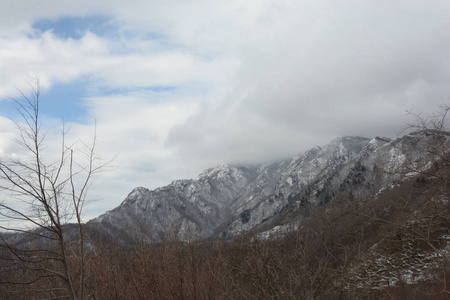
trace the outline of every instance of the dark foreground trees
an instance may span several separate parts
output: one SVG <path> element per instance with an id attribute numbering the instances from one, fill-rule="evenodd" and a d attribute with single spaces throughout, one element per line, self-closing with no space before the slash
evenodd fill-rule
<path id="1" fill-rule="evenodd" d="M 442 196 L 437 183 L 431 181 L 425 184 L 417 184 L 416 178 L 410 178 L 395 188 L 365 201 L 344 201 L 315 209 L 311 218 L 303 223 L 301 228 L 273 239 L 257 239 L 250 237 L 242 237 L 233 241 L 222 241 L 189 239 L 182 241 L 176 238 L 153 243 L 140 242 L 138 237 L 133 245 L 110 244 L 107 248 L 100 242 L 93 243 L 89 249 L 90 263 L 86 270 L 85 293 L 87 299 L 430 299 L 449 299 L 450 266 L 428 243 L 441 250 L 445 249 L 450 220 L 444 216 L 450 214 L 449 202 L 436 203 L 443 217 L 434 217 L 430 228 L 425 198 Z M 42 278 L 39 284 L 31 284 L 19 294 L 10 294 L 11 286 L 0 285 L 0 299 L 31 299 L 35 294 L 37 299 L 48 299 L 50 295 L 36 294 L 40 287 L 51 286 L 55 282 L 48 278 Z M 18 269 L 1 274 L 3 278 L 29 278 L 33 273 Z M 413 233 L 428 233 L 429 240 L 417 239 Z M 69 266 L 77 265 L 77 256 L 68 256 Z M 74 282 L 80 277 L 74 276 Z"/>
<path id="2" fill-rule="evenodd" d="M 83 231 L 82 215 L 88 189 L 94 176 L 105 167 L 95 154 L 95 132 L 89 145 L 82 142 L 67 143 L 67 129 L 63 124 L 59 141 L 57 145 L 49 143 L 47 139 L 48 130 L 41 127 L 40 105 L 40 84 L 38 78 L 31 86 L 32 92 L 30 96 L 24 93 L 14 102 L 20 117 L 15 123 L 17 131 L 13 138 L 18 155 L 0 158 L 0 189 L 2 197 L 0 204 L 0 260 L 1 284 L 10 299 L 27 298 L 30 293 L 39 298 L 58 298 L 85 299 L 87 295 L 85 289 L 89 264 L 86 253 L 86 237 Z M 74 222 L 76 226 L 64 226 L 70 222 Z M 59 153 L 56 157 L 51 152 Z"/>

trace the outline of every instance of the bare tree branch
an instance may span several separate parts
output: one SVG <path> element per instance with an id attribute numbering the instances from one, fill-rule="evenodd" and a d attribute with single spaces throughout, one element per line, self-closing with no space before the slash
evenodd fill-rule
<path id="1" fill-rule="evenodd" d="M 45 157 L 47 131 L 41 129 L 40 108 L 40 83 L 38 77 L 30 84 L 31 96 L 19 90 L 20 98 L 12 99 L 21 120 L 15 122 L 18 135 L 11 140 L 24 151 L 25 157 L 0 159 L 0 190 L 9 193 L 12 199 L 0 203 L 0 219 L 12 221 L 7 225 L 0 225 L 0 229 L 14 234 L 21 239 L 6 238 L 0 235 L 0 249 L 7 250 L 10 256 L 2 259 L 12 264 L 18 264 L 21 270 L 38 274 L 36 278 L 28 281 L 24 280 L 12 283 L 31 285 L 46 277 L 55 276 L 61 278 L 65 284 L 48 290 L 64 289 L 69 296 L 54 296 L 58 298 L 85 299 L 85 273 L 90 261 L 86 259 L 82 215 L 87 195 L 93 176 L 101 171 L 105 165 L 100 162 L 95 153 L 96 141 L 96 131 L 90 145 L 80 141 L 67 145 L 66 140 L 68 129 L 62 123 L 59 158 L 51 158 Z M 78 231 L 76 239 L 69 239 L 70 232 L 66 234 L 65 224 L 74 218 L 77 225 Z M 17 242 L 29 241 L 30 236 L 36 239 L 35 246 L 20 246 Z M 16 222 L 31 225 L 34 229 L 26 229 Z M 76 160 L 76 154 L 80 155 L 84 163 Z M 79 250 L 73 252 L 72 247 Z"/>

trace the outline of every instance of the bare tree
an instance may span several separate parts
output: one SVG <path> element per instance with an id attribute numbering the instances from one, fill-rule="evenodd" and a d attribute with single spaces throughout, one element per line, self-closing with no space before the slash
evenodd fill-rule
<path id="1" fill-rule="evenodd" d="M 43 298 L 55 298 L 85 299 L 86 272 L 89 262 L 86 258 L 85 239 L 82 223 L 82 215 L 88 189 L 94 176 L 105 168 L 105 164 L 100 161 L 95 152 L 96 140 L 95 131 L 90 145 L 79 141 L 69 145 L 66 140 L 68 131 L 63 123 L 61 134 L 59 157 L 48 157 L 46 139 L 47 131 L 41 127 L 40 104 L 40 85 L 38 77 L 35 82 L 31 85 L 31 97 L 21 91 L 21 97 L 13 100 L 21 118 L 20 121 L 15 121 L 17 136 L 12 140 L 25 154 L 19 158 L 9 157 L 0 157 L 0 189 L 6 198 L 0 203 L 1 229 L 0 237 L 4 263 L 2 271 L 9 272 L 7 277 L 2 276 L 0 283 L 4 286 L 28 286 L 22 290 L 37 290 Z M 70 221 L 75 223 L 69 236 L 67 225 Z"/>
<path id="2" fill-rule="evenodd" d="M 423 134 L 428 137 L 423 144 L 419 145 L 421 151 L 422 151 L 430 157 L 433 162 L 433 166 L 420 167 L 416 167 L 414 163 L 410 162 L 406 167 L 408 172 L 413 172 L 432 177 L 444 180 L 446 183 L 449 182 L 449 175 L 448 169 L 450 162 L 450 134 L 448 126 L 450 107 L 450 103 L 443 103 L 428 117 L 424 116 L 420 113 L 416 113 L 412 111 L 407 111 L 407 115 L 412 120 L 406 124 L 404 131 L 415 131 Z"/>

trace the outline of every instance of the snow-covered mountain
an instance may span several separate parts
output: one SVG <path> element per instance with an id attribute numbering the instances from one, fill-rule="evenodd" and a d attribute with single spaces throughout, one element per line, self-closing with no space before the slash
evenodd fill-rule
<path id="1" fill-rule="evenodd" d="M 279 225 L 297 224 L 306 213 L 307 207 L 322 205 L 345 198 L 363 199 L 378 192 L 406 176 L 412 175 L 412 171 L 431 167 L 432 157 L 428 150 L 433 134 L 429 132 L 417 132 L 393 140 L 377 137 L 371 140 L 363 137 L 344 137 L 336 139 L 324 147 L 315 147 L 289 160 L 268 164 L 253 166 L 226 165 L 206 170 L 195 179 L 175 181 L 164 187 L 151 191 L 143 187 L 136 187 L 118 207 L 89 222 L 88 225 L 111 234 L 123 233 L 127 235 L 144 233 L 152 239 L 176 232 L 181 238 L 193 233 L 200 237 L 210 237 L 215 236 L 230 237 L 253 229 L 268 230 Z"/>

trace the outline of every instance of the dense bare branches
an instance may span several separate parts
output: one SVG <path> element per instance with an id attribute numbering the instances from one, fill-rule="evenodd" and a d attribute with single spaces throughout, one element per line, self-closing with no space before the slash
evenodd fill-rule
<path id="1" fill-rule="evenodd" d="M 396 188 L 364 201 L 347 201 L 332 203 L 325 207 L 318 207 L 313 211 L 310 219 L 304 221 L 300 228 L 273 239 L 260 239 L 244 237 L 229 242 L 221 241 L 192 239 L 181 241 L 176 233 L 169 239 L 152 242 L 138 235 L 132 245 L 110 245 L 94 244 L 88 259 L 90 268 L 86 268 L 84 293 L 86 299 L 431 299 L 447 299 L 450 270 L 442 268 L 433 261 L 437 253 L 423 240 L 414 238 L 414 231 L 425 237 L 430 230 L 429 241 L 438 248 L 442 247 L 440 237 L 450 226 L 447 216 L 450 208 L 448 202 L 435 202 L 443 217 L 428 215 L 424 200 L 434 194 L 439 195 L 439 184 L 432 182 L 426 185 L 416 185 L 415 180 L 409 179 Z M 31 288 L 34 279 L 40 282 L 39 290 L 33 289 L 42 298 L 50 298 L 50 292 L 56 297 L 65 295 L 63 290 L 55 290 L 66 284 L 62 278 L 44 271 L 51 269 L 59 262 L 48 260 L 45 268 L 10 269 L 11 281 L 19 276 L 28 280 Z M 423 281 L 412 282 L 405 277 L 411 269 L 420 273 Z M 79 261 L 75 254 L 68 257 L 69 268 L 76 271 Z M 12 254 L 1 256 L 1 258 L 18 259 Z M 53 255 L 42 252 L 40 257 Z M 21 299 L 15 295 L 12 299 Z"/>
<path id="2" fill-rule="evenodd" d="M 405 172 L 413 172 L 436 178 L 442 179 L 446 185 L 449 181 L 450 177 L 449 171 L 450 159 L 450 136 L 448 120 L 450 108 L 450 104 L 446 103 L 442 103 L 429 117 L 424 116 L 420 113 L 409 111 L 407 113 L 411 120 L 404 126 L 404 131 L 413 131 L 427 136 L 426 143 L 418 143 L 417 147 L 419 147 L 423 154 L 428 156 L 433 165 L 419 166 L 410 160 L 405 166 Z"/>
<path id="3" fill-rule="evenodd" d="M 450 109 L 450 104 L 446 103 L 442 103 L 429 117 L 425 116 L 421 113 L 417 113 L 412 111 L 407 111 L 407 115 L 412 119 L 405 126 L 404 130 L 416 130 L 414 131 L 428 130 L 432 131 L 433 130 L 439 132 L 444 131 L 448 131 L 448 116 Z"/>

